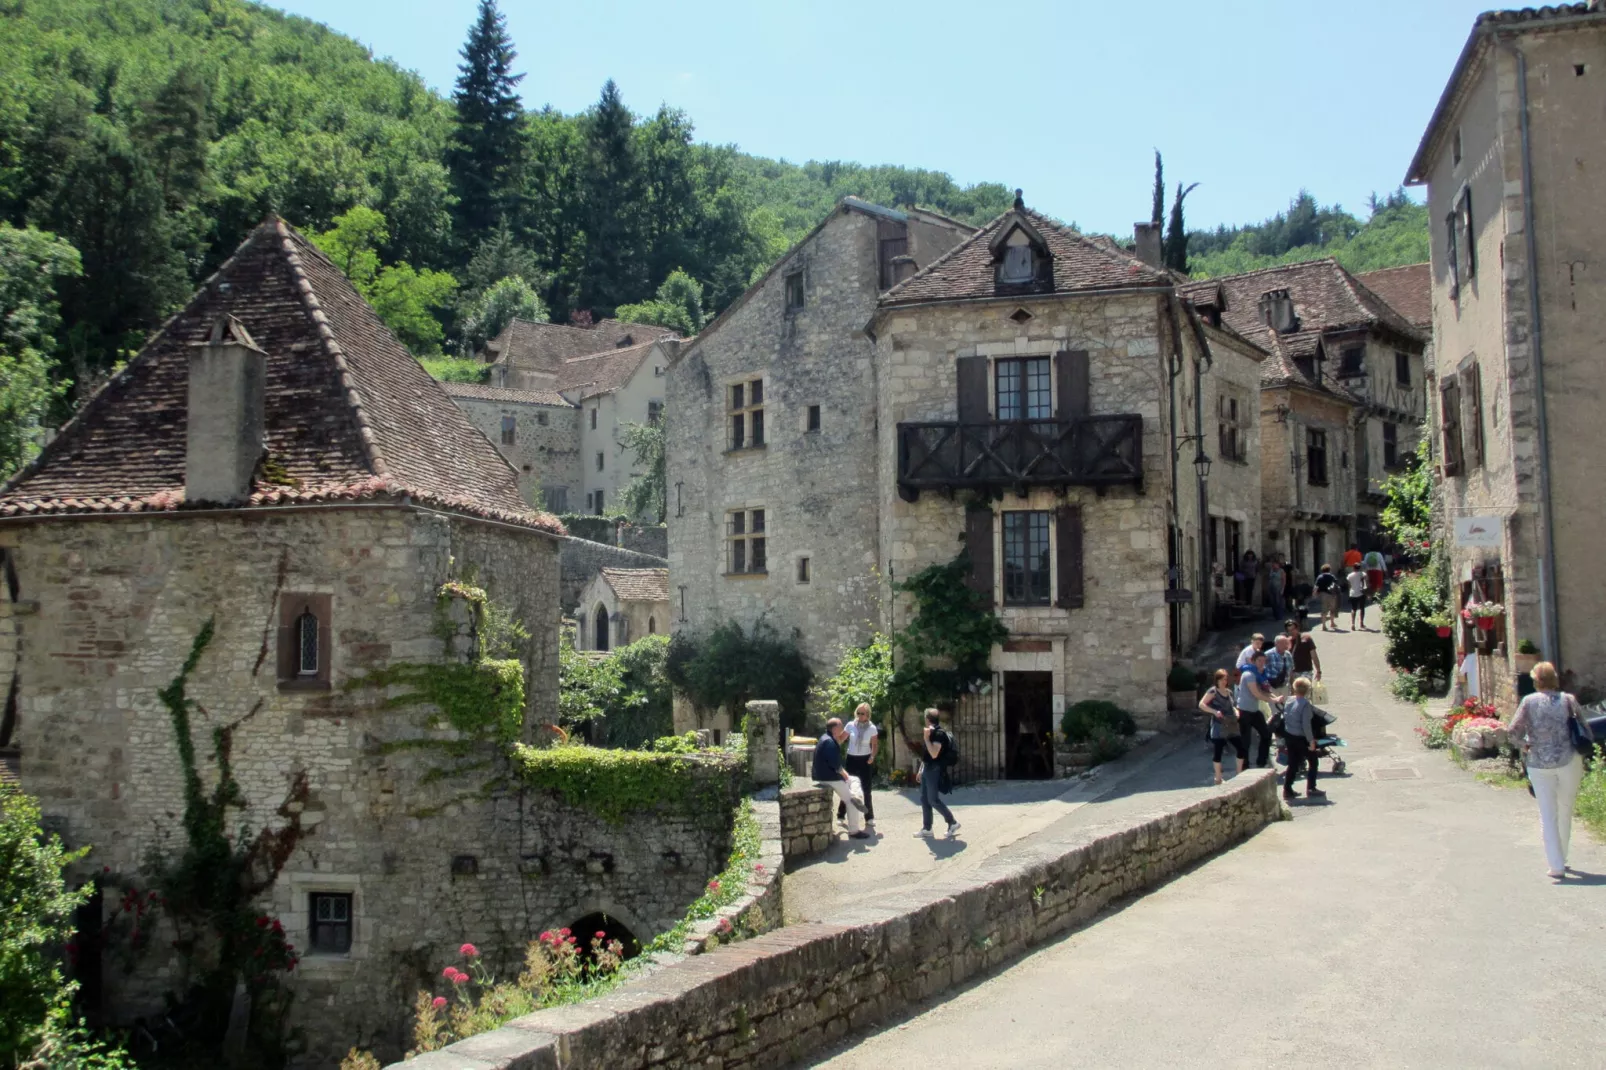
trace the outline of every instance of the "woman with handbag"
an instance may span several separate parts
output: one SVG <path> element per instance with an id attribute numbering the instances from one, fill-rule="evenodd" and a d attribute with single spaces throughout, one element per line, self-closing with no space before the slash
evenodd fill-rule
<path id="1" fill-rule="evenodd" d="M 1226 669 L 1218 669 L 1214 676 L 1214 683 L 1201 699 L 1198 708 L 1210 718 L 1207 736 L 1213 747 L 1214 784 L 1219 785 L 1223 783 L 1221 763 L 1225 747 L 1230 743 L 1238 754 L 1237 770 L 1240 774 L 1246 769 L 1248 750 L 1239 723 L 1234 695 L 1229 683 L 1229 675 Z"/>
<path id="2" fill-rule="evenodd" d="M 1584 772 L 1583 755 L 1594 748 L 1590 731 L 1574 696 L 1561 691 L 1556 667 L 1550 662 L 1538 662 L 1531 672 L 1536 691 L 1523 699 L 1508 727 L 1508 737 L 1521 747 L 1540 814 L 1541 828 L 1548 864 L 1547 875 L 1555 879 L 1565 878 L 1574 806 Z"/>

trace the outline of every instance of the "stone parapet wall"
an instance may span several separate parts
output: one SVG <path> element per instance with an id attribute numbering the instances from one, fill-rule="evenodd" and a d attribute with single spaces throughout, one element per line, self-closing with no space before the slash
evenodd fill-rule
<path id="1" fill-rule="evenodd" d="M 811 781 L 802 781 L 780 791 L 780 835 L 788 864 L 804 857 L 826 850 L 836 838 L 833 817 L 836 796 L 832 791 Z"/>
<path id="2" fill-rule="evenodd" d="M 668 544 L 667 529 L 666 525 L 634 524 L 623 524 L 618 529 L 619 544 L 622 548 L 659 557 L 668 558 Z"/>
<path id="3" fill-rule="evenodd" d="M 718 936 L 723 923 L 729 922 L 730 930 L 740 936 L 754 936 L 779 926 L 783 918 L 784 853 L 782 835 L 782 804 L 775 798 L 755 798 L 752 802 L 753 815 L 759 826 L 761 841 L 760 855 L 743 896 L 717 912 L 713 918 L 700 921 L 693 926 L 683 948 L 683 955 L 701 954 Z"/>
<path id="4" fill-rule="evenodd" d="M 680 1068 L 716 1066 L 724 1070 L 785 1066 L 847 1034 L 884 1021 L 1089 920 L 1112 902 L 1160 883 L 1191 864 L 1252 834 L 1281 815 L 1273 771 L 1243 774 L 1224 789 L 1198 789 L 1185 793 L 1178 808 L 1137 817 L 1118 828 L 1077 828 L 1029 852 L 997 857 L 951 884 L 891 891 L 881 904 L 845 910 L 837 922 L 800 924 L 655 972 L 650 983 L 626 985 L 605 999 L 538 1012 L 500 1029 L 407 1062 L 407 1070 L 487 1070 L 493 1068 Z"/>

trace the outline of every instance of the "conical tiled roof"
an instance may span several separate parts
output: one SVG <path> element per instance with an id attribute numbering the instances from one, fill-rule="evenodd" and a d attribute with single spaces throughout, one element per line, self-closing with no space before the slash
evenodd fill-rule
<path id="1" fill-rule="evenodd" d="M 340 271 L 309 241 L 278 218 L 271 218 L 259 226 L 182 310 L 163 326 L 132 361 L 83 407 L 34 461 L 0 489 L 0 516 L 123 512 L 183 508 L 189 351 L 223 316 L 234 316 L 266 355 L 265 460 L 259 466 L 247 507 L 356 499 L 401 498 L 561 534 L 557 519 L 531 510 L 519 496 L 516 473 L 394 336 Z"/>

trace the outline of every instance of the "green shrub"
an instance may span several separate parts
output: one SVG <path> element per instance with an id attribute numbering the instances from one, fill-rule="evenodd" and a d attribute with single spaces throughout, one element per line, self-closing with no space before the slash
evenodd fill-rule
<path id="1" fill-rule="evenodd" d="M 1429 618 L 1445 609 L 1444 594 L 1436 580 L 1434 568 L 1401 577 L 1382 602 L 1382 628 L 1386 642 L 1385 660 L 1395 669 L 1437 680 L 1448 680 L 1453 665 L 1453 643 L 1438 635 Z"/>
<path id="2" fill-rule="evenodd" d="M 1124 736 L 1103 725 L 1094 727 L 1088 739 L 1090 765 L 1096 765 L 1115 760 L 1124 755 L 1130 747 Z"/>
<path id="3" fill-rule="evenodd" d="M 73 912 L 89 898 L 89 888 L 69 892 L 62 872 L 87 851 L 68 852 L 57 837 L 40 829 L 40 812 L 33 798 L 0 783 L 0 1067 L 23 1062 L 45 1038 L 46 1027 L 64 993 L 71 991 L 60 970 L 59 951 L 73 933 Z"/>
<path id="4" fill-rule="evenodd" d="M 1167 677 L 1167 690 L 1177 692 L 1196 689 L 1197 674 L 1183 665 L 1177 664 L 1172 666 Z"/>
<path id="5" fill-rule="evenodd" d="M 1131 714 L 1113 703 L 1102 700 L 1084 700 L 1069 706 L 1062 720 L 1062 730 L 1068 741 L 1078 743 L 1091 740 L 1101 729 L 1114 735 L 1132 735 L 1136 730 L 1135 721 Z"/>
<path id="6" fill-rule="evenodd" d="M 1541 652 L 1532 639 L 1525 638 L 1520 640 L 1516 652 L 1525 655 L 1537 655 Z"/>
<path id="7" fill-rule="evenodd" d="M 560 642 L 559 675 L 559 723 L 566 729 L 580 729 L 595 745 L 622 748 L 643 747 L 672 731 L 672 694 L 666 671 L 669 637 L 658 635 L 648 636 L 605 657 L 576 651 L 566 634 Z"/>
<path id="8" fill-rule="evenodd" d="M 1597 756 L 1592 768 L 1584 777 L 1575 805 L 1575 814 L 1591 831 L 1599 839 L 1606 840 L 1606 761 L 1601 758 L 1597 749 Z"/>
<path id="9" fill-rule="evenodd" d="M 744 762 L 741 757 L 717 750 L 687 754 L 607 749 L 584 745 L 537 748 L 520 744 L 514 747 L 515 770 L 528 787 L 556 792 L 568 805 L 587 810 L 614 824 L 633 814 L 662 808 L 716 823 L 731 812 L 743 781 Z"/>
<path id="10" fill-rule="evenodd" d="M 890 712 L 887 697 L 893 672 L 891 639 L 877 632 L 866 645 L 849 650 L 842 658 L 835 674 L 813 690 L 830 714 L 846 719 L 852 717 L 855 709 L 861 702 L 870 704 L 875 718 L 884 720 L 884 715 Z"/>
<path id="11" fill-rule="evenodd" d="M 737 722 L 745 713 L 745 704 L 751 700 L 774 700 L 779 703 L 783 728 L 794 728 L 802 724 L 811 680 L 810 670 L 793 640 L 783 638 L 768 621 L 761 619 L 746 631 L 734 621 L 726 621 L 700 637 L 678 631 L 669 642 L 665 666 L 667 679 L 702 709 L 728 708 Z"/>
<path id="12" fill-rule="evenodd" d="M 1395 698 L 1411 703 L 1417 703 L 1428 697 L 1429 683 L 1419 673 L 1397 671 L 1390 677 L 1389 688 Z"/>

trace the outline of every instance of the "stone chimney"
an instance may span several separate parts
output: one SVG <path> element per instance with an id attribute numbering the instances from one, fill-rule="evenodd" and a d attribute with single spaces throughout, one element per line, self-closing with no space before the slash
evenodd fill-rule
<path id="1" fill-rule="evenodd" d="M 1162 263 L 1162 244 L 1161 225 L 1148 222 L 1139 222 L 1134 225 L 1134 234 L 1137 258 L 1151 267 L 1160 267 Z"/>
<path id="2" fill-rule="evenodd" d="M 185 467 L 185 497 L 187 502 L 237 503 L 249 497 L 254 473 L 262 454 L 265 416 L 265 354 L 258 348 L 242 324 L 232 316 L 222 316 L 213 325 L 208 341 L 193 344 L 189 354 L 187 427 Z"/>
<path id="3" fill-rule="evenodd" d="M 1299 326 L 1290 292 L 1286 289 L 1267 291 L 1260 299 L 1259 308 L 1264 322 L 1279 334 L 1291 333 L 1298 330 Z"/>
<path id="4" fill-rule="evenodd" d="M 891 285 L 895 286 L 916 274 L 918 270 L 917 263 L 912 256 L 905 254 L 891 258 Z"/>

